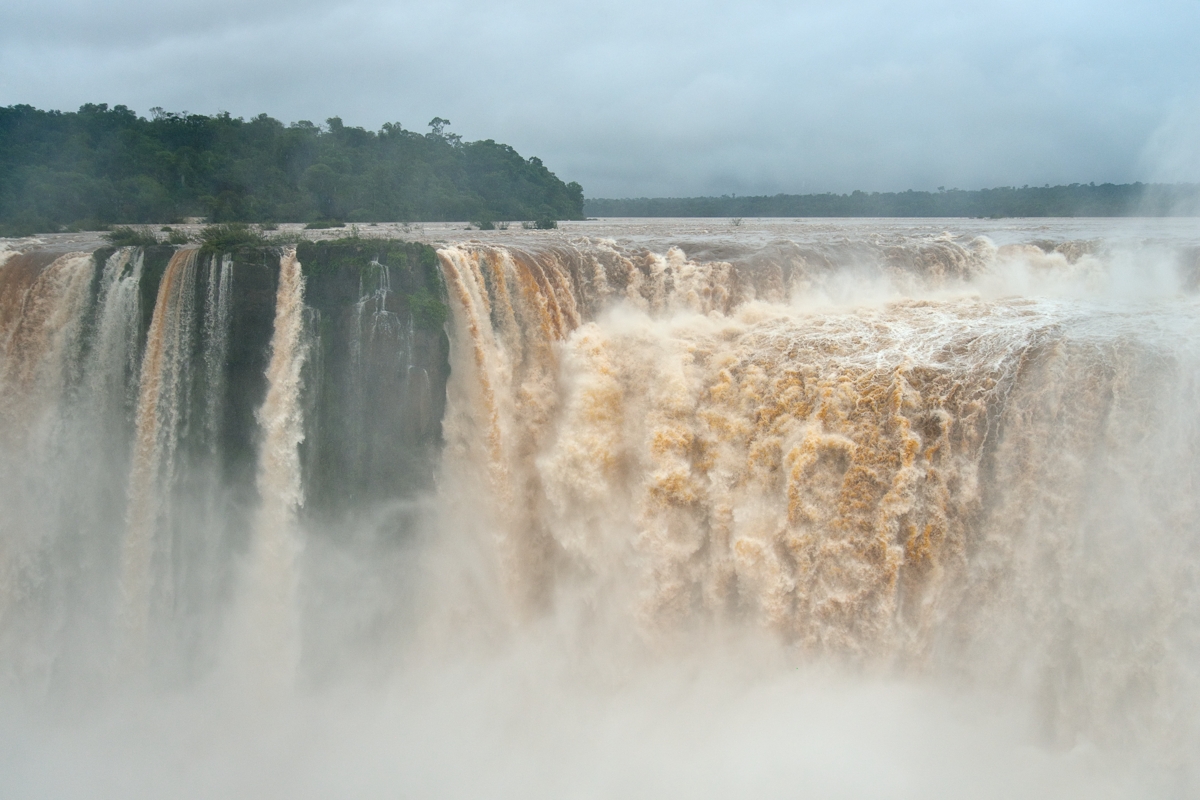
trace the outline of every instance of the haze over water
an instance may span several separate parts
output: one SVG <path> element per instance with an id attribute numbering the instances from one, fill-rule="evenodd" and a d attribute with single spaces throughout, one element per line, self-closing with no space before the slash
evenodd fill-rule
<path id="1" fill-rule="evenodd" d="M 87 234 L 9 241 L 0 256 L 0 571 L 0 780 L 11 797 L 635 796 L 888 797 L 1187 797 L 1199 790 L 1200 606 L 1199 407 L 1200 228 L 1194 220 L 709 220 L 566 222 L 560 231 L 464 231 L 462 225 L 359 226 L 361 237 L 394 236 L 434 243 L 446 291 L 449 379 L 439 390 L 415 330 L 388 304 L 399 270 L 384 263 L 362 280 L 347 313 L 351 364 L 341 373 L 319 356 L 335 325 L 316 314 L 293 247 L 279 253 L 263 400 L 255 411 L 252 478 L 226 486 L 220 405 L 239 399 L 222 371 L 241 264 L 182 248 L 170 258 L 153 299 L 140 292 L 145 252 L 125 248 L 97 261 Z M 343 414 L 362 414 L 357 453 L 379 444 L 381 409 L 353 397 L 389 398 L 413 415 L 444 406 L 433 488 L 416 496 L 373 496 L 364 477 L 317 478 L 307 448 L 329 422 L 314 396 L 348 375 Z M 304 503 L 319 492 L 344 495 L 344 512 L 323 515 Z"/>

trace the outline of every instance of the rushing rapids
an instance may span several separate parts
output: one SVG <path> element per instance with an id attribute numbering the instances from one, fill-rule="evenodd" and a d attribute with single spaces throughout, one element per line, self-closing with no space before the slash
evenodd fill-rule
<path id="1" fill-rule="evenodd" d="M 1148 754 L 1172 792 L 1192 784 L 1200 674 L 1200 500 L 1200 336 L 1196 237 L 1176 231 L 1153 246 L 1119 237 L 843 230 L 805 236 L 755 232 L 630 235 L 521 235 L 425 247 L 365 239 L 244 255 L 171 248 L 0 252 L 0 667 L 12 691 L 107 690 L 136 679 L 187 687 L 231 670 L 281 689 L 331 675 L 357 652 L 427 653 L 536 636 L 550 623 L 582 654 L 610 647 L 629 663 L 714 648 L 729 635 L 765 636 L 787 664 L 995 692 L 1029 706 L 1040 742 L 1064 749 L 1082 742 Z"/>

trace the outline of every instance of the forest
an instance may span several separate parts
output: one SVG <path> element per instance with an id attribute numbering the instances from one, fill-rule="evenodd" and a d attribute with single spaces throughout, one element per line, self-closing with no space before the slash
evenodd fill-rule
<path id="1" fill-rule="evenodd" d="M 210 115 L 167 112 L 157 107 L 145 118 L 122 105 L 86 104 L 76 112 L 44 111 L 26 105 L 0 106 L 0 235 L 7 236 L 203 218 L 210 223 L 242 222 L 471 221 L 486 227 L 499 221 L 535 221 L 538 227 L 552 227 L 556 221 L 598 217 L 1092 217 L 1200 215 L 1200 184 L 1081 184 L 870 193 L 613 199 L 584 199 L 581 185 L 563 182 L 536 157 L 524 158 L 511 147 L 491 140 L 468 142 L 448 131 L 449 121 L 435 116 L 426 134 L 407 130 L 399 123 L 386 123 L 377 132 L 346 125 L 336 116 L 319 125 L 303 120 L 287 125 L 263 113 L 248 120 L 225 113 Z"/>
<path id="2" fill-rule="evenodd" d="M 336 116 L 319 125 L 303 120 L 286 125 L 264 113 L 248 120 L 225 113 L 212 115 L 173 113 L 155 107 L 147 119 L 122 105 L 86 104 L 76 112 L 46 111 L 23 105 L 0 107 L 0 234 L 9 236 L 137 223 L 174 222 L 201 216 L 210 222 L 421 221 L 550 221 L 582 218 L 583 188 L 560 180 L 536 157 L 524 158 L 511 147 L 491 140 L 468 142 L 447 130 L 450 121 L 435 117 L 424 135 L 389 122 L 376 132 L 346 125 Z"/>
<path id="3" fill-rule="evenodd" d="M 979 218 L 1046 217 L 1187 216 L 1200 215 L 1200 184 L 1115 184 L 1107 183 L 1030 187 L 1005 187 L 975 190 L 946 189 L 881 193 L 857 191 L 847 194 L 826 194 L 673 198 L 587 199 L 584 208 L 586 215 L 596 217 L 968 217 Z"/>

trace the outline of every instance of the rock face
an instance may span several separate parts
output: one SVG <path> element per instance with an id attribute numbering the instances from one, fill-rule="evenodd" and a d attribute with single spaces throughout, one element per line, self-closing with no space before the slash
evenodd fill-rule
<path id="1" fill-rule="evenodd" d="M 297 254 L 305 280 L 305 305 L 311 352 L 304 371 L 305 438 L 302 447 L 309 513 L 320 515 L 345 513 L 360 501 L 405 497 L 430 486 L 440 443 L 448 368 L 445 292 L 435 250 L 425 245 L 389 240 L 344 240 L 300 244 Z M 191 354 L 181 371 L 179 420 L 190 433 L 179 440 L 183 451 L 196 459 L 204 452 L 214 456 L 223 482 L 247 503 L 253 490 L 257 429 L 255 414 L 266 394 L 266 370 L 279 271 L 279 248 L 253 248 L 230 254 L 199 254 L 182 290 L 187 295 L 172 334 Z M 92 254 L 91 300 L 81 311 L 81 358 L 88 360 L 99 321 L 101 283 L 105 265 L 116 256 L 141 262 L 134 313 L 139 353 L 144 352 L 164 275 L 178 249 L 161 246 L 145 248 L 101 248 Z M 25 271 L 39 273 L 56 259 L 29 254 Z M 198 429 L 211 408 L 219 415 L 205 432 Z M 22 283 L 3 302 L 19 308 Z M 137 383 L 136 368 L 121 380 Z"/>
<path id="2" fill-rule="evenodd" d="M 302 446 L 308 513 L 320 516 L 348 514 L 358 502 L 408 496 L 429 486 L 441 438 L 441 423 L 448 372 L 444 293 L 434 250 L 426 246 L 393 241 L 303 243 L 297 253 L 304 274 L 307 333 L 311 350 L 304 372 L 304 439 Z M 216 457 L 224 483 L 245 503 L 252 500 L 258 426 L 255 415 L 266 393 L 266 371 L 279 271 L 279 251 L 262 247 L 224 256 L 229 265 L 226 344 L 219 373 L 202 370 L 206 349 L 204 318 L 207 298 L 219 288 L 221 255 L 201 255 L 192 290 L 193 364 L 187 402 L 187 418 L 198 421 L 210 404 L 221 409 L 214 442 L 188 436 L 191 448 L 208 448 Z M 144 348 L 162 275 L 175 251 L 172 247 L 147 248 L 140 286 L 140 339 Z M 98 266 L 113 254 L 111 248 L 94 254 Z"/>
<path id="3" fill-rule="evenodd" d="M 306 277 L 306 301 L 314 346 L 306 374 L 306 435 L 303 451 L 310 514 L 341 514 L 367 502 L 407 497 L 430 486 L 440 446 L 446 382 L 449 376 L 445 292 L 435 251 L 428 246 L 387 240 L 347 240 L 301 244 L 297 253 Z"/>

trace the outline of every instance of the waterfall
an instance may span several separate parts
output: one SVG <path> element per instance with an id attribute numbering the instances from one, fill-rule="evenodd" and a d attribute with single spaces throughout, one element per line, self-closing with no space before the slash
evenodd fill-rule
<path id="1" fill-rule="evenodd" d="M 189 247 L 106 248 L 96 254 L 0 250 L 0 694 L 13 742 L 47 737 L 38 702 L 64 703 L 63 724 L 91 745 L 114 729 L 116 769 L 174 761 L 153 748 L 208 747 L 227 769 L 232 793 L 298 765 L 286 753 L 314 753 L 318 770 L 335 740 L 357 755 L 397 743 L 404 755 L 386 788 L 421 789 L 412 766 L 428 762 L 437 786 L 447 753 L 485 767 L 480 786 L 558 796 L 614 769 L 626 778 L 666 759 L 702 785 L 728 766 L 722 791 L 748 774 L 730 753 L 776 752 L 767 766 L 826 763 L 829 736 L 870 763 L 920 756 L 928 770 L 895 767 L 898 785 L 922 788 L 951 752 L 967 776 L 1019 773 L 1044 794 L 1092 773 L 1158 780 L 1153 797 L 1194 794 L 1200 566 L 1200 316 L 1194 278 L 1200 244 L 1192 227 L 1152 247 L 1137 236 L 1074 235 L 1064 221 L 1024 232 L 966 223 L 954 234 L 933 223 L 778 223 L 779 237 L 748 230 L 677 236 L 672 222 L 616 224 L 605 238 L 516 230 L 434 247 L 362 237 L 211 256 Z M 566 766 L 544 782 L 544 765 L 504 785 L 508 767 L 550 742 Z M 258 758 L 260 741 L 281 741 L 285 760 Z M 30 753 L 66 760 L 55 735 Z M 130 778 L 128 796 L 161 793 Z"/>
<path id="2" fill-rule="evenodd" d="M 212 257 L 209 266 L 203 323 L 205 346 L 204 358 L 206 395 L 204 429 L 209 442 L 210 451 L 216 454 L 220 432 L 220 418 L 224 408 L 225 366 L 229 344 L 230 313 L 233 258 L 227 254 L 220 258 Z"/>
<path id="3" fill-rule="evenodd" d="M 138 389 L 132 462 L 129 481 L 125 539 L 122 549 L 121 601 L 130 659 L 144 659 L 152 606 L 168 600 L 172 595 L 171 533 L 163 528 L 171 505 L 171 492 L 177 468 L 176 454 L 184 428 L 188 421 L 193 339 L 196 330 L 194 313 L 197 249 L 189 248 L 176 251 L 162 276 L 142 360 Z"/>
<path id="4" fill-rule="evenodd" d="M 72 252 L 49 261 L 17 255 L 0 264 L 0 290 L 10 294 L 0 296 L 0 493 L 0 647 L 8 667 L 19 672 L 43 673 L 60 644 L 53 639 L 59 616 L 52 599 L 62 591 L 55 549 L 65 540 L 62 522 L 65 504 L 57 472 L 68 461 L 73 446 L 65 420 L 67 393 L 79 369 L 85 319 L 94 264 L 90 254 Z"/>
<path id="5" fill-rule="evenodd" d="M 496 542 L 503 566 L 501 582 L 519 607 L 538 605 L 553 588 L 547 576 L 554 572 L 560 522 L 551 517 L 542 462 L 549 440 L 571 436 L 568 429 L 556 429 L 552 421 L 561 419 L 567 394 L 559 383 L 563 353 L 568 353 L 586 318 L 600 311 L 613 295 L 612 286 L 623 286 L 627 305 L 644 313 L 722 313 L 730 309 L 737 287 L 731 265 L 722 262 L 699 264 L 686 258 L 679 249 L 641 255 L 639 264 L 607 247 L 527 252 L 511 248 L 457 246 L 440 249 L 456 336 L 452 337 L 452 369 L 446 423 L 450 469 L 455 482 L 474 483 L 494 498 L 488 516 L 496 522 L 488 537 Z M 589 457 L 615 470 L 617 455 L 594 451 Z M 641 376 L 651 389 L 662 376 L 649 372 Z M 663 400 L 670 403 L 677 385 L 663 390 Z M 611 431 L 589 431 L 587 435 L 609 436 Z M 622 413 L 619 403 L 603 413 Z M 651 408 L 637 413 L 656 414 Z M 646 338 L 657 336 L 647 328 Z M 589 413 L 602 413 L 597 405 Z"/>
<path id="6" fill-rule="evenodd" d="M 294 249 L 287 249 L 281 257 L 278 288 L 267 378 L 267 396 L 256 415 L 261 431 L 257 479 L 260 504 L 253 526 L 242 647 L 248 647 L 256 675 L 268 683 L 288 682 L 299 658 L 298 610 L 296 606 L 297 560 L 300 543 L 296 529 L 296 513 L 304 502 L 299 447 L 304 438 L 301 373 L 308 353 L 304 309 L 304 277 Z"/>
<path id="7" fill-rule="evenodd" d="M 627 287 L 620 304 L 597 302 L 587 248 L 580 258 L 491 246 L 454 246 L 439 250 L 453 307 L 452 374 L 448 389 L 446 491 L 473 499 L 447 533 L 477 528 L 475 546 L 490 549 L 514 616 L 572 601 L 652 642 L 699 624 L 756 624 L 804 653 L 914 669 L 953 664 L 1006 681 L 1028 681 L 1028 691 L 1054 697 L 1046 725 L 1068 741 L 1080 724 L 1120 739 L 1136 684 L 1160 688 L 1188 678 L 1185 658 L 1157 659 L 1136 619 L 1198 578 L 1189 528 L 1166 521 L 1191 519 L 1199 470 L 1183 451 L 1200 433 L 1193 402 L 1200 330 L 1178 306 L 1151 303 L 1132 311 L 1109 302 L 945 294 L 961 280 L 997 281 L 1030 253 L 940 246 L 888 277 L 897 298 L 878 305 L 810 311 L 801 304 L 754 301 L 766 288 L 730 263 L 695 263 L 678 251 L 620 263 L 607 258 L 605 285 Z M 1140 566 L 1116 585 L 1097 583 L 1092 569 L 1114 577 L 1120 560 Z M 1072 627 L 1059 630 L 1040 621 L 1055 608 L 1071 608 Z M 1137 702 L 1143 721 L 1168 712 L 1157 701 Z M 1086 676 L 1086 691 L 1061 672 L 1067 660 Z M 1129 536 L 1150 537 L 1131 556 Z M 1115 619 L 1129 620 L 1119 636 L 1109 627 Z M 1147 496 L 1158 497 L 1157 510 L 1141 507 Z"/>
<path id="8" fill-rule="evenodd" d="M 355 305 L 349 340 L 350 369 L 348 375 L 349 389 L 345 423 L 349 434 L 348 453 L 355 479 L 360 482 L 368 479 L 368 474 L 373 468 L 372 442 L 369 433 L 371 420 L 378 415 L 379 409 L 374 407 L 368 389 L 387 363 L 398 356 L 394 348 L 399 319 L 389 308 L 389 300 L 392 296 L 389 267 L 374 259 L 359 277 L 359 299 Z M 374 282 L 374 288 L 369 288 L 369 282 Z"/>
<path id="9" fill-rule="evenodd" d="M 3 414 L 10 422 L 21 425 L 23 436 L 32 435 L 39 426 L 30 426 L 33 419 L 41 419 L 43 424 L 48 424 L 50 413 L 62 397 L 73 370 L 77 368 L 84 316 L 93 269 L 92 256 L 87 253 L 72 253 L 60 257 L 38 272 L 16 303 L 11 301 L 18 311 L 7 321 L 8 335 L 4 350 L 3 373 L 0 377 L 0 391 L 3 395 Z M 4 272 L 13 269 L 13 265 L 5 265 Z"/>
<path id="10" fill-rule="evenodd" d="M 7 356 L 12 336 L 22 318 L 27 294 L 31 286 L 41 273 L 43 267 L 50 263 L 50 259 L 41 254 L 24 254 L 6 250 L 0 256 L 3 260 L 0 264 L 0 356 L 7 362 Z"/>
<path id="11" fill-rule="evenodd" d="M 144 252 L 139 248 L 119 248 L 108 258 L 102 271 L 97 303 L 99 317 L 84 382 L 88 389 L 90 405 L 94 408 L 121 410 L 121 415 L 100 412 L 100 418 L 108 422 L 123 415 L 124 408 L 135 401 L 140 313 L 139 291 L 144 263 Z"/>

